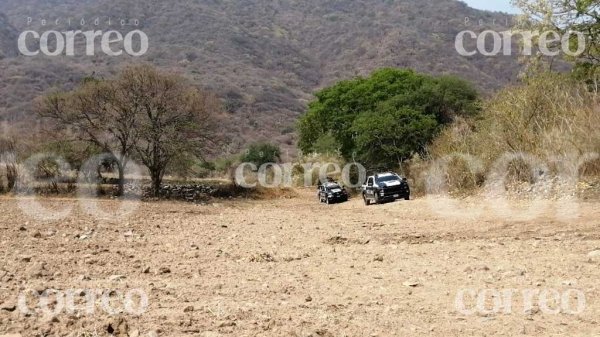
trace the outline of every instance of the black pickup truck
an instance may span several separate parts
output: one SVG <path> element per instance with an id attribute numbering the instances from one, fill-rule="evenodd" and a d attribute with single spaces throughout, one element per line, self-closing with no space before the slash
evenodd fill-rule
<path id="1" fill-rule="evenodd" d="M 366 182 L 362 189 L 362 194 L 365 204 L 366 205 L 377 204 L 390 201 L 395 201 L 399 199 L 410 200 L 410 188 L 406 178 L 403 178 L 394 173 L 381 173 L 383 174 L 378 174 L 368 177 Z"/>
<path id="2" fill-rule="evenodd" d="M 338 183 L 334 182 L 327 182 L 319 185 L 318 190 L 319 188 L 318 197 L 320 202 L 328 204 L 339 202 L 345 202 L 349 200 L 349 196 L 345 188 L 341 187 Z"/>

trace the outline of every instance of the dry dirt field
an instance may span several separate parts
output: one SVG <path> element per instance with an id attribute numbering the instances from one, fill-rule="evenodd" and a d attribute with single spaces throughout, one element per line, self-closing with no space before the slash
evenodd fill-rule
<path id="1" fill-rule="evenodd" d="M 578 216 L 570 221 L 559 221 L 551 212 L 534 220 L 520 221 L 498 217 L 489 211 L 477 218 L 447 217 L 435 212 L 435 203 L 424 199 L 367 207 L 358 199 L 339 205 L 319 205 L 312 190 L 299 192 L 299 198 L 265 201 L 224 201 L 204 206 L 174 202 L 141 203 L 135 215 L 121 221 L 101 221 L 83 214 L 75 199 L 45 199 L 44 204 L 58 207 L 75 206 L 67 219 L 46 223 L 24 215 L 14 198 L 0 198 L 0 237 L 2 264 L 0 268 L 0 335 L 43 336 L 185 336 L 583 336 L 600 336 L 600 203 L 581 202 Z M 136 289 L 147 295 L 148 307 L 138 315 L 126 312 L 111 317 L 98 297 L 91 301 L 95 313 L 89 314 L 82 309 L 86 292 L 76 293 L 77 311 L 55 310 L 54 315 L 35 308 L 39 301 L 33 294 L 56 288 L 66 294 L 69 289 L 102 289 L 110 298 L 109 307 L 126 311 L 118 295 Z M 523 292 L 536 290 L 566 294 L 566 300 L 542 302 L 540 294 L 533 297 L 529 308 Z M 463 311 L 455 302 L 461 290 L 490 290 L 481 310 L 476 310 L 475 293 L 466 292 Z M 511 288 L 512 298 L 505 296 L 497 299 L 512 305 L 512 310 L 493 311 L 493 289 L 503 292 Z M 576 294 L 584 294 L 584 308 L 578 308 Z M 117 202 L 104 199 L 102 207 L 111 207 Z M 24 304 L 19 305 L 19 294 L 26 294 Z M 470 199 L 464 203 L 483 204 L 480 200 Z M 143 303 L 134 300 L 135 308 L 143 308 Z"/>

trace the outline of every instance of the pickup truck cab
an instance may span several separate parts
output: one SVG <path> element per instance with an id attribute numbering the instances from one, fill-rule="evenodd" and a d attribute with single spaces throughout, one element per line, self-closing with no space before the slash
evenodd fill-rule
<path id="1" fill-rule="evenodd" d="M 381 173 L 383 174 L 378 174 L 368 177 L 366 182 L 362 189 L 362 194 L 365 205 L 378 204 L 385 202 L 394 201 L 399 199 L 410 200 L 410 188 L 406 178 L 403 178 L 394 173 Z"/>
<path id="2" fill-rule="evenodd" d="M 317 188 L 319 188 L 318 197 L 320 202 L 328 204 L 339 202 L 345 202 L 349 200 L 349 196 L 345 188 L 342 187 L 338 184 L 334 182 L 328 182 L 324 184 L 322 184 Z"/>

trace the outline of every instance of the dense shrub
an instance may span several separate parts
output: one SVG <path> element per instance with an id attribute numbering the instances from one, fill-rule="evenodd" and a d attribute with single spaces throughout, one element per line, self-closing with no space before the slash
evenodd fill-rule
<path id="1" fill-rule="evenodd" d="M 257 143 L 251 145 L 244 154 L 241 159 L 242 162 L 252 163 L 258 166 L 268 163 L 276 163 L 280 161 L 281 156 L 281 152 L 278 146 L 272 144 L 266 143 Z"/>
<path id="2" fill-rule="evenodd" d="M 357 160 L 374 170 L 394 168 L 417 153 L 422 153 L 442 127 L 461 116 L 472 117 L 478 112 L 477 92 L 469 83 L 451 76 L 435 77 L 417 73 L 411 70 L 391 69 L 382 69 L 373 73 L 370 77 L 344 81 L 316 93 L 316 99 L 310 103 L 308 111 L 299 121 L 299 147 L 304 153 L 330 151 L 336 148 L 346 160 Z"/>

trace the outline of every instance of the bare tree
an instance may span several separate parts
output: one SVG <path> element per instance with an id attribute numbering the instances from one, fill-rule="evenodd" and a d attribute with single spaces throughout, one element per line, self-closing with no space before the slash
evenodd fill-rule
<path id="1" fill-rule="evenodd" d="M 52 119 L 57 128 L 70 127 L 77 140 L 89 142 L 97 146 L 106 152 L 112 154 L 119 171 L 119 194 L 123 193 L 124 174 L 128 157 L 136 156 L 149 170 L 154 194 L 158 195 L 163 177 L 167 169 L 177 157 L 185 153 L 201 158 L 208 145 L 214 143 L 212 120 L 215 112 L 220 109 L 219 101 L 214 95 L 189 85 L 184 78 L 159 71 L 149 65 L 128 66 L 115 80 L 104 80 L 88 79 L 76 90 L 66 93 L 53 93 L 43 98 L 38 105 L 38 112 L 40 116 Z"/>
<path id="2" fill-rule="evenodd" d="M 191 86 L 181 77 L 161 72 L 147 65 L 126 68 L 118 83 L 122 93 L 129 97 L 134 97 L 138 100 L 136 106 L 138 112 L 135 127 L 137 134 L 137 140 L 134 145 L 136 155 L 149 170 L 152 183 L 152 190 L 155 196 L 158 196 L 162 180 L 166 171 L 176 158 L 183 153 L 189 153 L 201 158 L 205 151 L 214 144 L 214 114 L 221 108 L 218 99 L 212 94 Z"/>
<path id="3" fill-rule="evenodd" d="M 137 132 L 134 127 L 136 112 L 127 105 L 122 103 L 124 100 L 119 89 L 115 82 L 88 78 L 74 91 L 65 93 L 59 92 L 43 97 L 37 104 L 37 111 L 40 116 L 54 121 L 54 127 L 60 129 L 68 127 L 74 139 L 91 143 L 95 145 L 105 152 L 111 154 L 118 170 L 119 177 L 118 194 L 122 196 L 124 187 L 124 174 L 127 163 L 127 158 L 131 155 Z"/>

